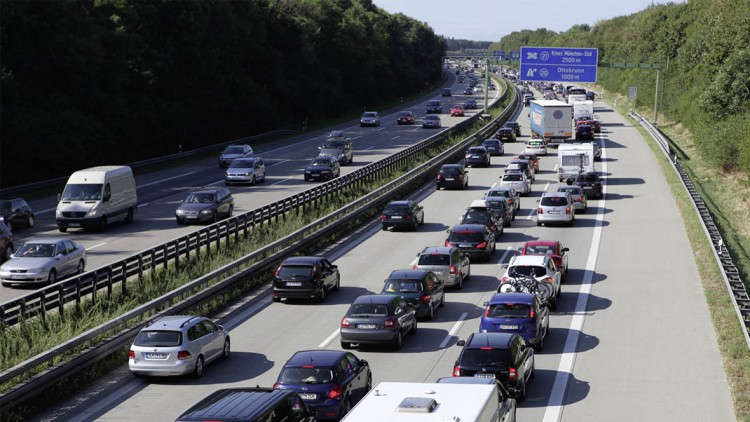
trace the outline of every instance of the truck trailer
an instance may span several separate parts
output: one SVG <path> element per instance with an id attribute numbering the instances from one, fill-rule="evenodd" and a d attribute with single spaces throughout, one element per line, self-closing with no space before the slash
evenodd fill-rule
<path id="1" fill-rule="evenodd" d="M 536 100 L 530 102 L 530 127 L 533 138 L 542 138 L 548 144 L 559 144 L 567 142 L 573 135 L 572 112 L 572 105 L 556 100 Z"/>

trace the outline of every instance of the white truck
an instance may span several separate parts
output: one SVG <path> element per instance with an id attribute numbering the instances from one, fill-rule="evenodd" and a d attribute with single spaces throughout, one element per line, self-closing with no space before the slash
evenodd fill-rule
<path id="1" fill-rule="evenodd" d="M 579 172 L 596 171 L 594 167 L 595 157 L 595 149 L 593 143 L 573 143 L 558 146 L 558 161 L 557 165 L 558 179 L 561 183 L 568 178 L 577 176 Z"/>
<path id="2" fill-rule="evenodd" d="M 70 176 L 62 194 L 58 195 L 58 204 L 56 210 L 56 221 L 59 231 L 66 232 L 68 228 L 82 228 L 90 230 L 104 231 L 108 223 L 120 219 L 129 224 L 133 222 L 137 207 L 137 198 L 135 181 L 131 168 L 126 166 L 100 166 L 77 171 Z"/>
<path id="3" fill-rule="evenodd" d="M 556 100 L 535 100 L 530 102 L 530 108 L 529 115 L 532 138 L 542 138 L 548 144 L 556 144 L 565 143 L 568 139 L 572 138 L 573 133 L 572 116 L 572 105 Z"/>
<path id="4" fill-rule="evenodd" d="M 431 383 L 387 382 L 383 381 L 370 390 L 350 412 L 343 418 L 341 422 L 424 422 L 449 421 L 472 422 L 500 422 L 513 421 L 515 417 L 515 404 L 512 410 L 502 408 L 497 387 L 491 384 L 455 384 Z"/>
<path id="5" fill-rule="evenodd" d="M 582 117 L 588 117 L 590 118 L 594 116 L 594 101 L 590 100 L 581 100 L 573 102 L 573 120 L 578 121 Z"/>

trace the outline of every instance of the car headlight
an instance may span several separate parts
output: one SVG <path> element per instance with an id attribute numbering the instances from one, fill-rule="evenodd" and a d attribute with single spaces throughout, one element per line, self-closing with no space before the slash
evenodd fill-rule
<path id="1" fill-rule="evenodd" d="M 309 170 L 305 170 L 305 174 L 309 174 L 312 172 Z"/>
<path id="2" fill-rule="evenodd" d="M 87 214 L 88 217 L 93 217 L 97 216 L 98 212 L 98 210 L 96 209 L 91 209 Z"/>
<path id="3" fill-rule="evenodd" d="M 205 215 L 214 213 L 213 212 L 213 210 L 211 209 L 205 209 L 201 211 L 200 210 L 200 214 Z"/>
<path id="4" fill-rule="evenodd" d="M 56 211 L 56 218 L 62 218 L 62 211 Z"/>
<path id="5" fill-rule="evenodd" d="M 180 209 L 177 209 L 176 211 L 176 215 L 177 215 L 181 216 L 185 214 L 184 210 Z"/>

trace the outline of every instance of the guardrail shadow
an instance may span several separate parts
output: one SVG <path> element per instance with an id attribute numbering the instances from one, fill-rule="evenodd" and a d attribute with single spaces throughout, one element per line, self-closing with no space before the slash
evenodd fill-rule
<path id="1" fill-rule="evenodd" d="M 450 227 L 442 223 L 436 223 L 426 222 L 418 228 L 417 231 L 422 232 L 446 232 Z"/>
<path id="2" fill-rule="evenodd" d="M 582 331 L 565 328 L 558 328 L 550 327 L 546 339 L 545 337 L 544 348 L 537 354 L 550 355 L 559 355 L 565 352 L 565 345 L 568 335 L 574 332 L 578 335 L 578 343 L 575 352 L 578 353 L 592 350 L 598 346 L 600 341 L 597 337 L 583 333 Z"/>
<path id="3" fill-rule="evenodd" d="M 590 389 L 589 383 L 576 379 L 574 375 L 568 372 L 563 372 L 537 368 L 535 371 L 535 378 L 528 384 L 526 401 L 521 402 L 517 402 L 519 408 L 541 408 L 549 406 L 561 406 L 573 404 L 582 401 L 588 396 Z M 566 386 L 566 391 L 561 403 L 550 403 L 551 392 L 557 377 L 564 377 L 564 383 Z"/>
<path id="4" fill-rule="evenodd" d="M 645 180 L 641 178 L 633 177 L 607 177 L 606 182 L 607 186 L 624 185 L 638 185 L 645 184 Z"/>
<path id="5" fill-rule="evenodd" d="M 483 275 L 472 275 L 470 279 L 463 282 L 463 287 L 460 289 L 452 288 L 448 287 L 445 291 L 451 294 L 460 294 L 483 293 L 489 291 L 493 291 L 497 289 L 499 282 L 497 278 L 493 276 Z M 450 296 L 446 296 L 446 299 L 450 299 Z M 494 265 L 494 263 L 490 263 L 489 265 Z"/>
<path id="6" fill-rule="evenodd" d="M 585 274 L 587 270 L 575 268 L 569 268 L 564 285 L 568 285 L 575 286 L 583 284 Z M 595 271 L 592 280 L 592 285 L 607 279 L 606 275 Z M 565 295 L 566 292 L 562 292 L 561 295 Z M 566 293 L 571 295 L 572 293 Z M 577 292 L 574 294 L 578 294 Z"/>
<path id="7" fill-rule="evenodd" d="M 628 199 L 632 199 L 635 197 L 632 195 L 624 194 L 620 194 L 607 192 L 605 195 L 606 200 L 608 201 L 617 200 Z"/>

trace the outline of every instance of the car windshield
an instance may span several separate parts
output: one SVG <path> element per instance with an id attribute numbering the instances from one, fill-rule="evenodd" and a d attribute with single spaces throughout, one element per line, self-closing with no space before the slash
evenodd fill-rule
<path id="1" fill-rule="evenodd" d="M 182 333 L 179 331 L 169 331 L 145 330 L 138 333 L 133 345 L 147 347 L 176 347 L 182 345 Z"/>
<path id="2" fill-rule="evenodd" d="M 22 257 L 26 258 L 30 257 L 35 258 L 45 258 L 54 257 L 55 253 L 56 245 L 48 243 L 25 243 L 15 254 L 16 257 Z"/>
<path id="3" fill-rule="evenodd" d="M 277 273 L 277 277 L 283 279 L 306 278 L 311 277 L 313 267 L 308 265 L 301 266 L 293 265 L 285 265 L 280 267 Z"/>
<path id="4" fill-rule="evenodd" d="M 461 356 L 460 365 L 463 366 L 470 366 L 493 367 L 500 369 L 508 369 L 508 359 L 509 361 L 508 351 L 505 349 L 469 348 L 471 349 L 465 349 Z"/>
<path id="5" fill-rule="evenodd" d="M 546 268 L 539 266 L 527 266 L 518 266 L 510 267 L 508 271 L 508 275 L 512 277 L 524 276 L 537 277 L 541 277 L 546 275 Z"/>
<path id="6" fill-rule="evenodd" d="M 314 166 L 330 166 L 331 164 L 330 160 L 326 158 L 316 158 L 312 160 L 311 165 Z"/>
<path id="7" fill-rule="evenodd" d="M 279 376 L 279 382 L 288 383 L 297 383 L 316 384 L 331 383 L 333 380 L 333 372 L 331 368 L 309 367 L 291 367 L 287 368 L 283 368 Z"/>
<path id="8" fill-rule="evenodd" d="M 399 112 L 399 117 L 409 117 L 413 114 L 410 112 L 401 112 L 400 114 Z"/>
<path id="9" fill-rule="evenodd" d="M 429 265 L 446 266 L 450 265 L 450 256 L 446 254 L 423 254 L 419 256 L 418 265 Z"/>
<path id="10" fill-rule="evenodd" d="M 230 167 L 231 168 L 253 168 L 254 164 L 254 160 L 235 160 L 231 162 Z"/>
<path id="11" fill-rule="evenodd" d="M 61 196 L 61 200 L 65 201 L 84 200 L 100 200 L 101 198 L 102 184 L 67 184 Z"/>
<path id="12" fill-rule="evenodd" d="M 353 304 L 348 311 L 347 316 L 354 317 L 382 316 L 388 316 L 388 309 L 387 305 L 383 304 L 365 303 L 359 304 Z"/>
<path id="13" fill-rule="evenodd" d="M 384 293 L 410 293 L 421 292 L 423 291 L 421 283 L 417 280 L 386 280 L 385 284 L 382 291 Z"/>
<path id="14" fill-rule="evenodd" d="M 562 196 L 543 196 L 539 204 L 543 206 L 548 206 L 559 207 L 566 206 L 568 203 L 567 198 Z"/>
<path id="15" fill-rule="evenodd" d="M 440 104 L 440 102 L 439 101 L 435 101 L 433 100 L 428 102 L 428 106 L 439 106 Z"/>
<path id="16" fill-rule="evenodd" d="M 503 303 L 499 304 L 493 304 L 489 306 L 486 316 L 490 318 L 526 318 L 530 317 L 531 306 L 527 304 L 507 303 Z"/>
<path id="17" fill-rule="evenodd" d="M 325 149 L 343 149 L 344 145 L 344 141 L 332 140 L 328 140 L 323 143 L 322 148 Z"/>
<path id="18" fill-rule="evenodd" d="M 481 232 L 475 231 L 453 231 L 450 235 L 449 240 L 452 242 L 481 242 L 484 240 Z"/>
<path id="19" fill-rule="evenodd" d="M 215 195 L 208 193 L 190 193 L 186 198 L 184 202 L 187 203 L 199 203 L 210 204 L 215 202 Z"/>
<path id="20" fill-rule="evenodd" d="M 224 154 L 242 154 L 243 152 L 243 147 L 239 146 L 229 146 L 224 150 Z"/>
<path id="21" fill-rule="evenodd" d="M 425 115 L 424 120 L 432 121 L 436 121 L 440 119 L 439 118 L 438 116 L 426 116 Z"/>
<path id="22" fill-rule="evenodd" d="M 521 174 L 505 174 L 502 179 L 504 181 L 522 181 L 523 179 Z"/>
<path id="23" fill-rule="evenodd" d="M 365 112 L 363 115 L 363 117 L 376 117 L 376 113 L 372 112 Z"/>

